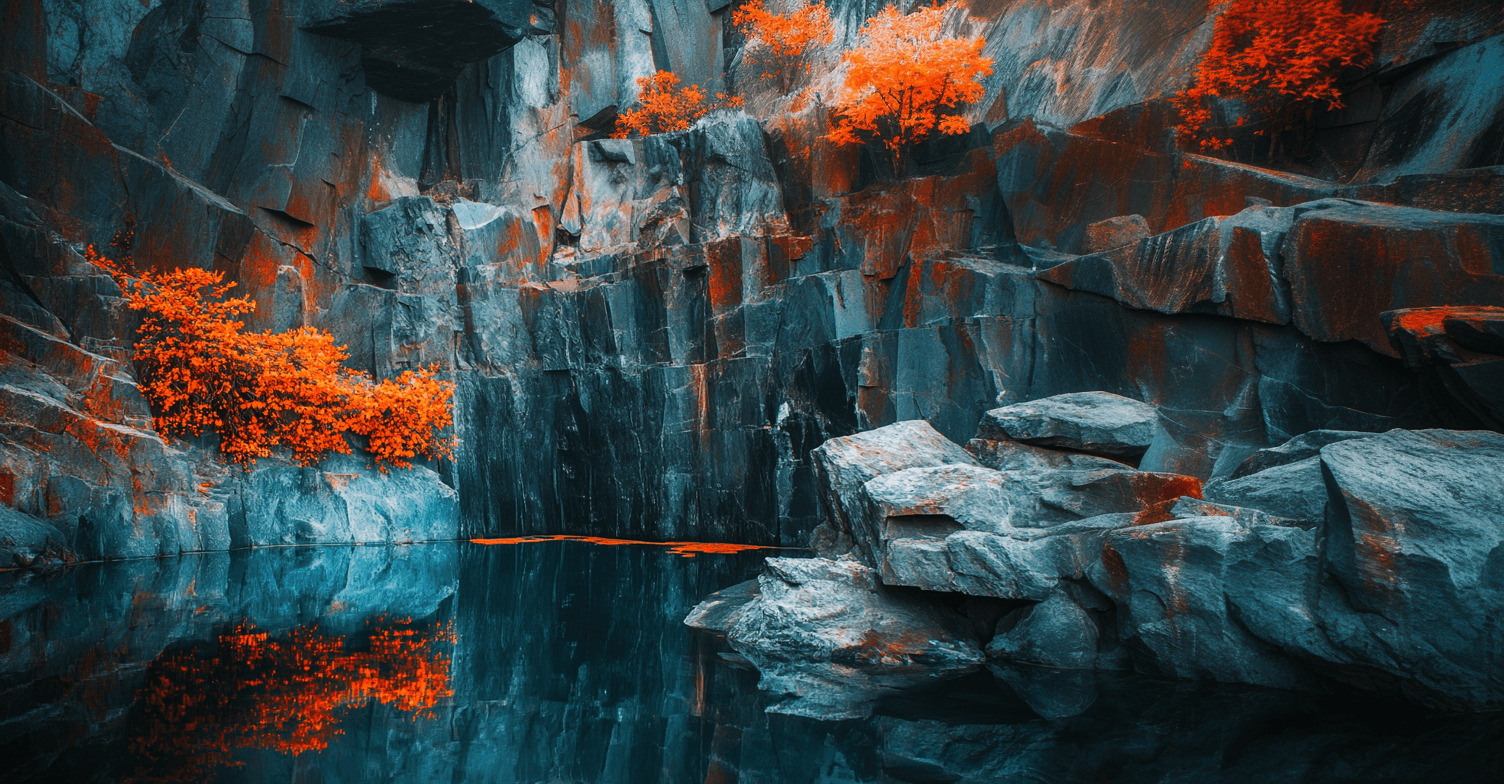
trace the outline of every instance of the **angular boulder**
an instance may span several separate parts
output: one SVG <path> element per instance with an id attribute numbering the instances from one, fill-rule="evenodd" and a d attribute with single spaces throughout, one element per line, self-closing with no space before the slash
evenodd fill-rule
<path id="1" fill-rule="evenodd" d="M 458 538 L 458 501 L 455 491 L 443 483 L 435 472 L 421 465 L 381 472 L 356 456 L 336 455 L 326 459 L 320 468 L 266 465 L 235 480 L 239 509 L 230 515 L 231 546 L 441 541 Z"/>
<path id="2" fill-rule="evenodd" d="M 1235 479 L 1208 483 L 1205 490 L 1207 499 L 1218 503 L 1261 510 L 1274 516 L 1313 523 L 1322 520 L 1327 499 L 1327 490 L 1323 481 L 1319 457 L 1309 457 L 1303 460 L 1279 465 Z"/>
<path id="3" fill-rule="evenodd" d="M 1106 219 L 1087 226 L 1083 243 L 1083 253 L 1093 254 L 1111 250 L 1135 243 L 1152 235 L 1147 222 L 1142 215 L 1127 215 Z"/>
<path id="4" fill-rule="evenodd" d="M 1381 318 L 1389 333 L 1390 343 L 1409 367 L 1440 380 L 1442 386 L 1469 412 L 1489 428 L 1504 429 L 1504 307 L 1441 307 L 1396 310 L 1383 313 Z"/>
<path id="5" fill-rule="evenodd" d="M 1011 439 L 1033 445 L 1084 452 L 1107 457 L 1130 459 L 1144 455 L 1155 435 L 1156 409 L 1151 405 L 1108 392 L 1083 392 L 1065 394 L 988 410 L 979 425 L 978 438 L 998 440 Z"/>
<path id="6" fill-rule="evenodd" d="M 924 597 L 886 589 L 871 570 L 856 562 L 821 559 L 769 558 L 752 597 L 750 588 L 736 588 L 737 597 L 715 597 L 691 611 L 687 623 L 724 629 L 729 645 L 760 669 L 760 687 L 788 698 L 769 711 L 827 719 L 858 718 L 867 715 L 874 700 L 894 690 L 915 685 L 943 673 L 966 671 L 984 660 L 979 644 L 971 637 L 962 618 Z M 729 611 L 717 605 L 735 604 Z"/>
<path id="7" fill-rule="evenodd" d="M 911 420 L 846 437 L 831 439 L 810 452 L 817 479 L 817 490 L 826 521 L 833 524 L 834 531 L 816 532 L 817 542 L 822 534 L 831 541 L 842 540 L 846 549 L 863 542 L 863 553 L 873 565 L 878 562 L 871 544 L 882 540 L 881 531 L 869 522 L 863 488 L 867 482 L 880 476 L 912 468 L 954 465 L 977 466 L 976 458 L 943 436 L 924 420 Z"/>
<path id="8" fill-rule="evenodd" d="M 1282 248 L 1286 277 L 1291 287 L 1294 323 L 1303 332 L 1320 341 L 1356 340 L 1383 354 L 1398 357 L 1380 315 L 1391 310 L 1437 306 L 1489 306 L 1504 302 L 1504 216 L 1443 212 L 1363 202 L 1329 199 L 1295 207 L 1297 216 Z"/>
<path id="9" fill-rule="evenodd" d="M 1311 688 L 1318 680 L 1304 667 L 1249 631 L 1243 615 L 1261 612 L 1272 619 L 1287 620 L 1278 613 L 1294 614 L 1299 622 L 1308 587 L 1315 583 L 1317 561 L 1314 531 L 1291 526 L 1248 523 L 1234 516 L 1214 515 L 1129 527 L 1110 533 L 1090 574 L 1093 585 L 1110 597 L 1117 608 L 1118 633 L 1139 669 L 1179 678 L 1246 683 L 1283 688 Z M 1293 635 L 1313 629 L 1307 617 Z"/>
<path id="10" fill-rule="evenodd" d="M 1027 664 L 1036 664 L 1067 669 L 1093 668 L 1097 663 L 1099 632 L 1095 619 L 1064 593 L 1055 593 L 1044 601 L 1010 615 L 999 622 L 997 633 L 986 647 L 987 657 Z"/>
<path id="11" fill-rule="evenodd" d="M 1290 316 L 1288 289 L 1281 277 L 1280 244 L 1292 223 L 1292 208 L 1252 207 L 1230 217 L 1211 217 L 1161 234 L 1061 264 L 1039 274 L 1039 278 L 1068 288 L 1101 294 L 1133 308 L 1170 313 L 1208 313 L 1274 324 L 1288 323 Z"/>
<path id="12" fill-rule="evenodd" d="M 1319 458 L 1330 496 L 1322 536 L 1328 572 L 1342 587 L 1363 620 L 1338 644 L 1352 657 L 1414 684 L 1411 691 L 1434 703 L 1472 709 L 1496 708 L 1504 704 L 1504 631 L 1496 621 L 1504 612 L 1504 434 L 1494 432 L 1434 431 L 1397 431 L 1327 446 Z"/>

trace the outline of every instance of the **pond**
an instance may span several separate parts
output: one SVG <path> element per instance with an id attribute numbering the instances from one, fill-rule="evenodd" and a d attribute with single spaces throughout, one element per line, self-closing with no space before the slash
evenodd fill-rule
<path id="1" fill-rule="evenodd" d="M 0 782 L 214 781 L 219 782 L 721 782 L 1342 782 L 1504 780 L 1504 722 L 1496 716 L 1448 717 L 1340 698 L 1041 670 L 987 670 L 883 701 L 867 719 L 829 722 L 765 712 L 778 698 L 757 691 L 757 678 L 716 638 L 681 625 L 684 613 L 705 595 L 756 575 L 767 551 L 724 552 L 573 540 L 377 547 L 280 548 L 82 566 L 51 572 L 0 574 Z"/>

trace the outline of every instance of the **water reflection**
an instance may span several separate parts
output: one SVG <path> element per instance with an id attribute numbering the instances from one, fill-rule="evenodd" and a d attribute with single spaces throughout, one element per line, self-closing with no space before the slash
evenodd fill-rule
<path id="1" fill-rule="evenodd" d="M 701 553 L 686 559 L 664 547 L 604 546 L 578 541 L 532 541 L 524 544 L 270 550 L 74 568 L 65 572 L 0 575 L 0 782 L 170 780 L 339 784 L 361 782 L 833 784 L 837 782 L 1364 782 L 1504 780 L 1504 721 L 1496 716 L 1427 716 L 1396 706 L 1273 691 L 1160 683 L 1129 676 L 1062 676 L 1059 672 L 997 669 L 883 701 L 867 720 L 827 722 L 764 712 L 780 698 L 757 691 L 758 679 L 714 638 L 683 627 L 681 618 L 701 597 L 754 575 L 766 553 Z"/>
<path id="2" fill-rule="evenodd" d="M 383 620 L 375 623 L 365 640 L 325 633 L 316 626 L 300 627 L 278 638 L 242 623 L 210 643 L 164 653 L 148 669 L 146 683 L 135 700 L 138 717 L 129 748 L 142 760 L 131 779 L 142 781 L 200 781 L 217 767 L 244 765 L 232 756 L 236 749 L 266 749 L 294 755 L 326 749 L 342 733 L 341 723 L 351 709 L 376 702 L 413 715 L 414 720 L 435 717 L 430 709 L 451 695 L 449 646 L 455 638 L 450 624 L 417 625 Z"/>

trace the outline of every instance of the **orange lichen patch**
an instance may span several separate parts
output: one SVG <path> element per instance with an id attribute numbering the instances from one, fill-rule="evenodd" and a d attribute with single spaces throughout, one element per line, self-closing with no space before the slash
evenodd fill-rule
<path id="1" fill-rule="evenodd" d="M 1146 525 L 1165 522 L 1175 519 L 1170 510 L 1179 498 L 1171 499 L 1165 499 L 1149 506 L 1138 513 L 1132 521 L 1132 525 Z"/>
<path id="2" fill-rule="evenodd" d="M 237 749 L 262 749 L 294 754 L 325 749 L 342 732 L 340 722 L 347 711 L 377 701 L 422 718 L 432 718 L 431 709 L 453 693 L 449 686 L 450 658 L 439 646 L 456 640 L 451 627 L 444 625 L 421 629 L 401 620 L 372 630 L 364 650 L 348 650 L 346 638 L 324 634 L 315 627 L 304 627 L 276 640 L 243 624 L 220 636 L 214 649 L 198 648 L 166 654 L 153 663 L 139 697 L 142 719 L 130 748 L 145 762 L 137 772 L 137 780 L 206 781 L 214 767 L 242 765 L 231 756 Z"/>
<path id="3" fill-rule="evenodd" d="M 791 549 L 772 546 L 705 542 L 658 542 L 569 535 L 536 535 L 530 536 L 503 538 L 475 538 L 470 540 L 471 543 L 483 545 L 511 545 L 555 541 L 576 541 L 607 546 L 638 545 L 670 548 L 671 553 L 685 557 L 694 557 L 698 554 L 732 554 L 746 551 L 766 549 L 770 550 Z"/>

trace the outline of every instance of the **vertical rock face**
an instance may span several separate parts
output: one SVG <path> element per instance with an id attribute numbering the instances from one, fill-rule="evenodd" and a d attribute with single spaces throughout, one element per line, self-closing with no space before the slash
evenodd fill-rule
<path id="1" fill-rule="evenodd" d="M 814 448 L 829 439 L 919 418 L 956 443 L 973 437 L 984 411 L 1056 395 L 1100 390 L 1157 406 L 1154 434 L 1139 466 L 1162 474 L 1224 479 L 1248 455 L 1308 431 L 1490 424 L 1495 366 L 1480 358 L 1407 367 L 1379 315 L 1395 309 L 1498 303 L 1496 213 L 1504 209 L 1496 91 L 1489 79 L 1504 21 L 1488 2 L 1419 9 L 1388 1 L 1375 74 L 1351 87 L 1350 112 L 1313 121 L 1313 159 L 1294 173 L 1174 151 L 1165 97 L 1186 84 L 1212 29 L 1205 1 L 970 3 L 948 16 L 948 34 L 984 36 L 995 68 L 982 99 L 965 110 L 972 132 L 916 149 L 911 178 L 877 183 L 861 152 L 824 140 L 841 60 L 871 8 L 834 1 L 836 41 L 814 53 L 790 95 L 776 95 L 728 21 L 735 4 L 690 0 L 409 2 L 182 0 L 97 10 L 50 0 L 15 2 L 0 40 L 0 315 L 99 359 L 60 369 L 8 348 L 9 426 L 17 510 L 56 526 L 76 551 L 131 554 L 226 546 L 229 528 L 229 482 L 193 452 L 156 439 L 140 401 L 102 409 L 85 399 L 129 398 L 132 321 L 109 280 L 81 260 L 85 245 L 159 269 L 191 265 L 222 271 L 260 304 L 250 329 L 325 328 L 350 350 L 352 366 L 382 379 L 432 364 L 458 383 L 456 464 L 430 467 L 456 490 L 462 534 L 559 532 L 804 544 L 820 519 Z M 600 138 L 658 68 L 705 89 L 744 96 L 746 111 L 714 111 L 690 131 L 626 140 Z M 1135 498 L 1140 486 L 1110 477 L 1061 490 L 1065 498 L 1108 485 Z M 1128 232 L 1103 241 L 1101 223 L 1137 215 Z M 91 422 L 127 446 L 97 452 Z M 1379 277 L 1354 288 L 1358 256 Z M 89 518 L 88 547 L 64 520 Z M 53 497 L 90 515 L 47 511 Z M 1245 138 L 1238 159 L 1266 162 Z"/>

